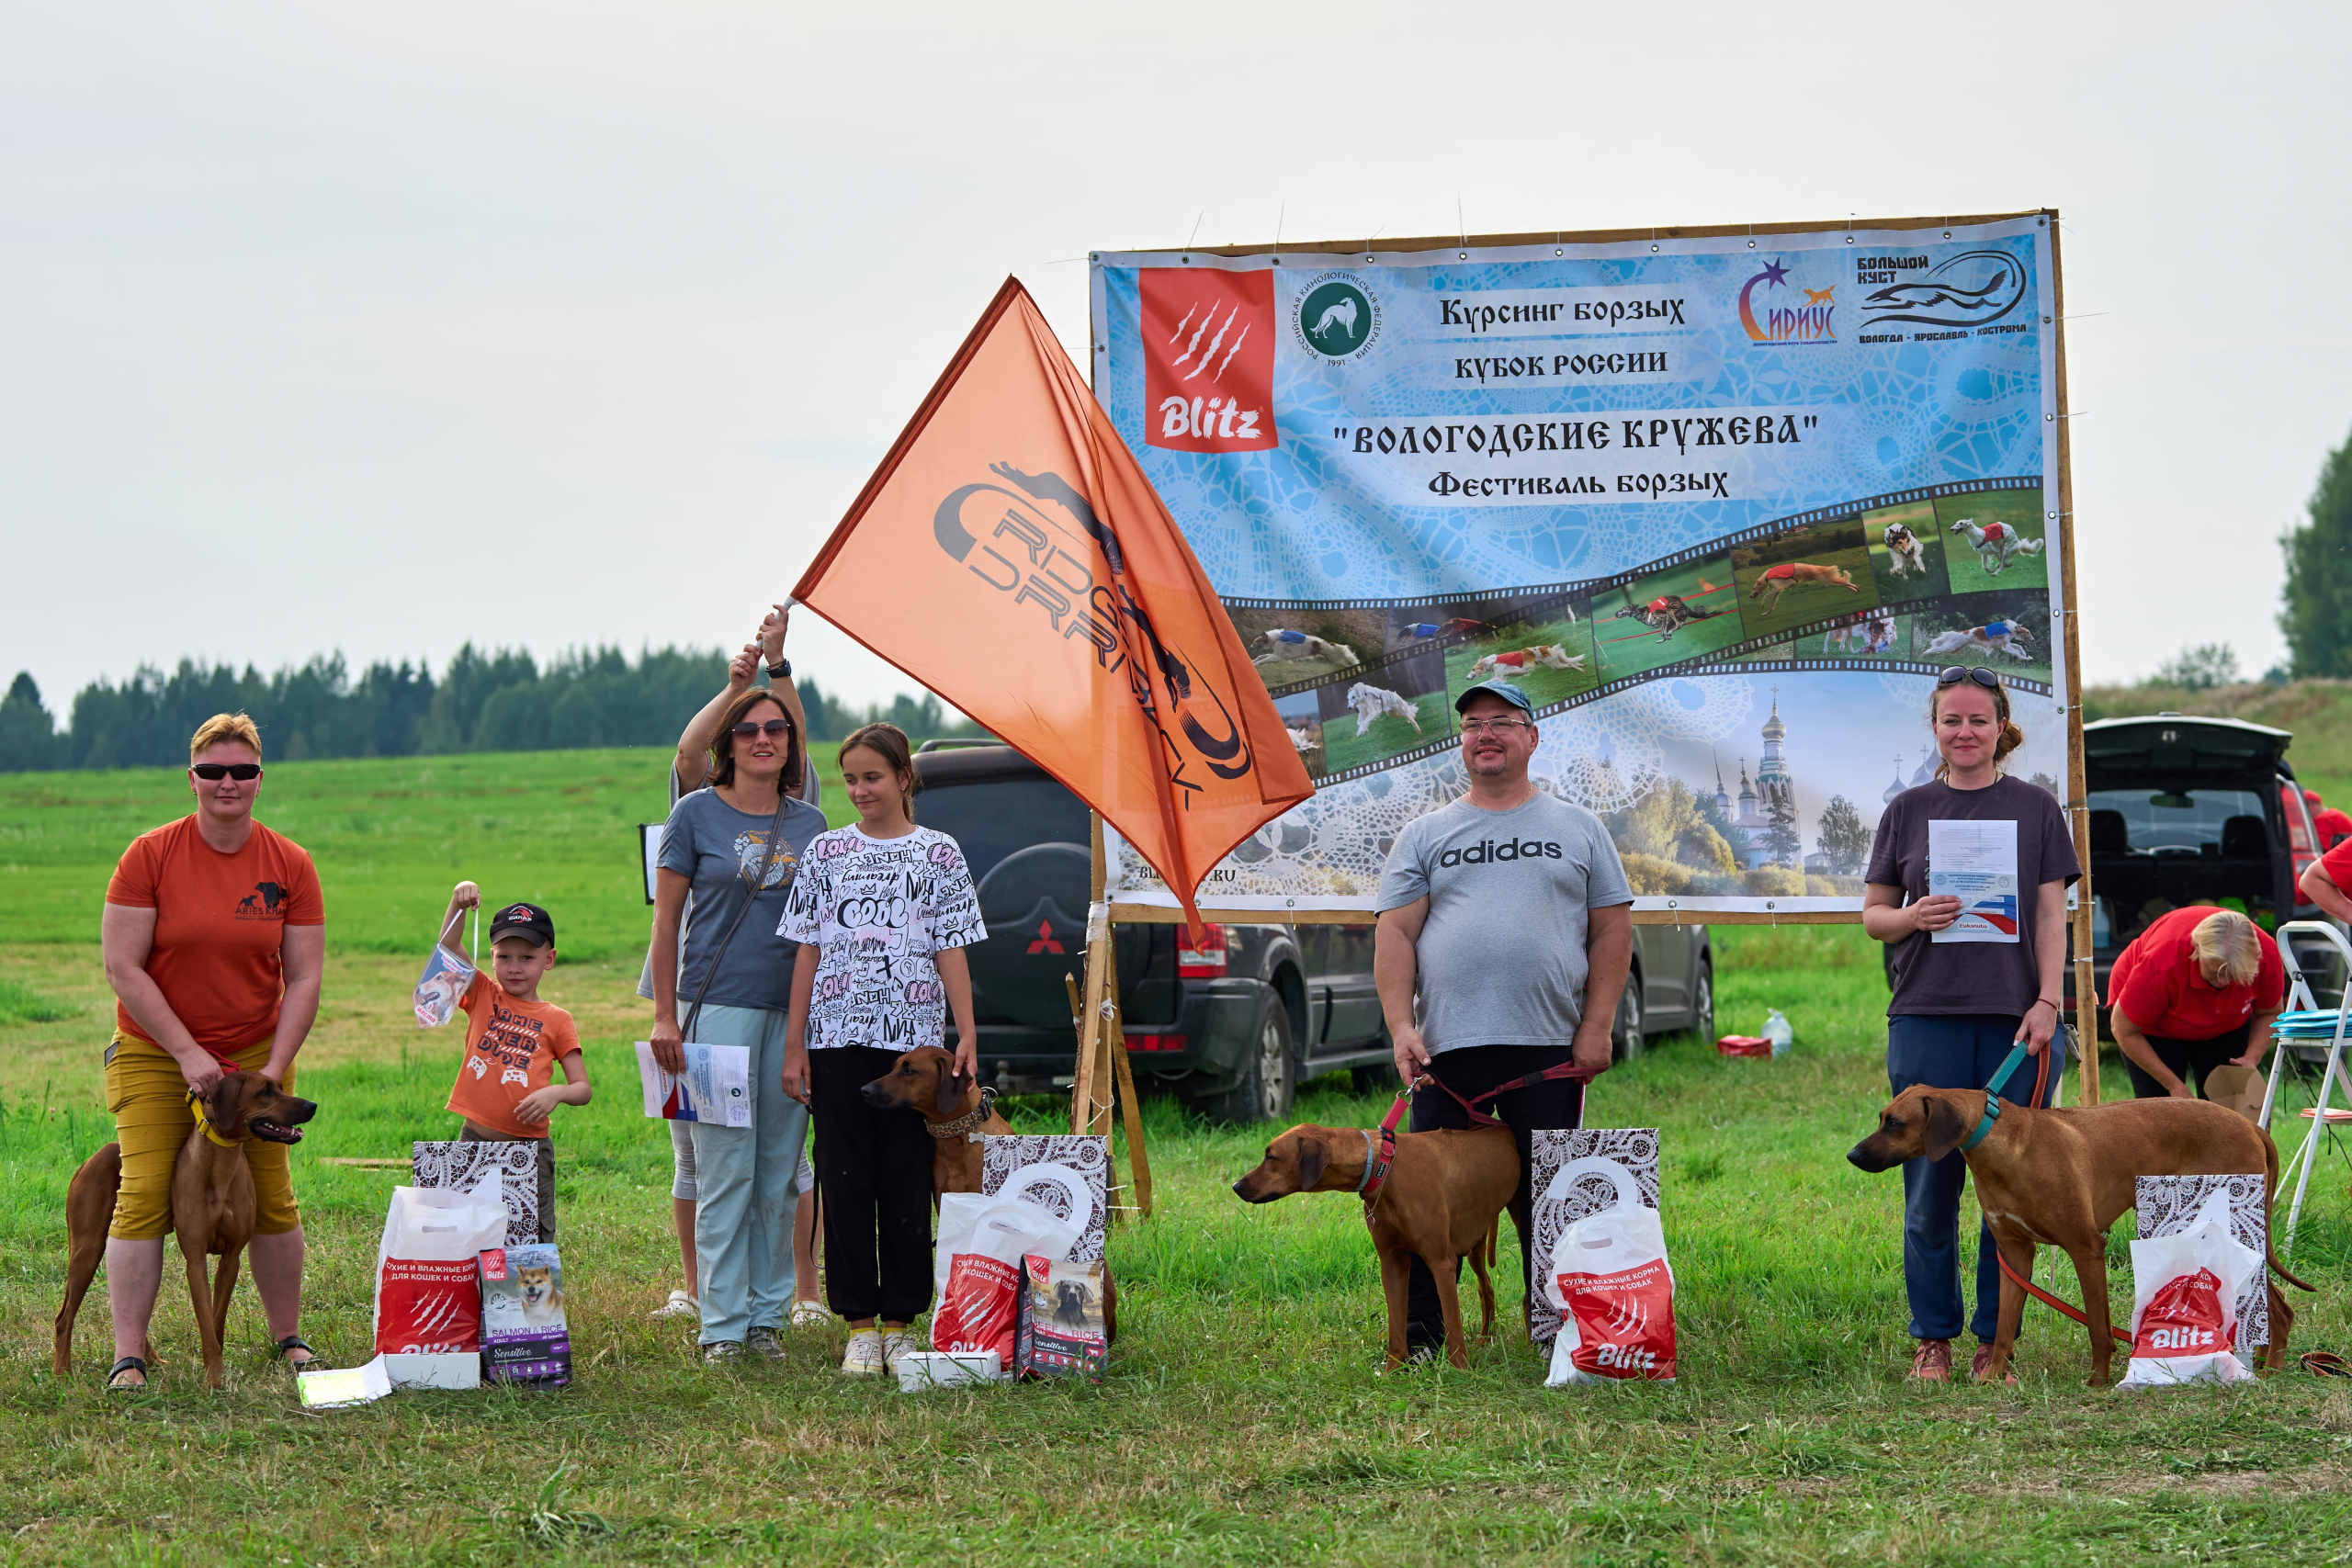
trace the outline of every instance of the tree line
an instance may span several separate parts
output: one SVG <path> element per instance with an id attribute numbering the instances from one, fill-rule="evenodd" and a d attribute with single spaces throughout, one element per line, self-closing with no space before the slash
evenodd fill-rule
<path id="1" fill-rule="evenodd" d="M 187 736 L 214 713 L 243 711 L 255 719 L 271 761 L 674 744 L 684 723 L 726 682 L 727 655 L 718 649 L 648 649 L 632 660 L 613 646 L 562 653 L 544 665 L 521 649 L 479 649 L 468 642 L 436 676 L 425 663 L 372 663 L 355 678 L 340 652 L 270 672 L 184 660 L 169 671 L 145 665 L 119 682 L 101 678 L 75 694 L 62 728 L 29 672 L 18 672 L 0 705 L 0 772 L 178 765 L 185 762 Z M 917 738 L 977 737 L 982 732 L 931 694 L 858 709 L 798 679 L 812 740 L 837 740 L 865 722 L 889 721 Z"/>

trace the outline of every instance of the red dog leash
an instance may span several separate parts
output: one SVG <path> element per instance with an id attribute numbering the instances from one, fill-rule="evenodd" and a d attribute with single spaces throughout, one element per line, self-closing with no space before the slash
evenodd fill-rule
<path id="1" fill-rule="evenodd" d="M 1475 1126 L 1503 1126 L 1500 1119 L 1477 1111 L 1477 1106 L 1502 1095 L 1547 1081 L 1568 1079 L 1589 1081 L 1597 1073 L 1571 1063 L 1561 1064 L 1510 1082 L 1467 1099 L 1428 1073 L 1402 1089 L 1376 1132 L 1364 1130 L 1367 1145 L 1367 1170 L 1356 1191 L 1370 1206 L 1385 1180 L 1395 1157 L 1395 1135 L 1417 1087 L 1434 1084 L 1460 1104 Z"/>

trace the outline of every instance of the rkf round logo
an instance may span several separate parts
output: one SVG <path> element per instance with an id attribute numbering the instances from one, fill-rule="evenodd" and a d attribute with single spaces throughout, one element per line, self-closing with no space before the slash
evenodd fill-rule
<path id="1" fill-rule="evenodd" d="M 1305 349 L 1329 360 L 1339 361 L 1360 355 L 1377 337 L 1382 318 L 1376 295 L 1348 272 L 1329 272 L 1309 279 L 1300 298 L 1294 323 L 1295 340 Z"/>

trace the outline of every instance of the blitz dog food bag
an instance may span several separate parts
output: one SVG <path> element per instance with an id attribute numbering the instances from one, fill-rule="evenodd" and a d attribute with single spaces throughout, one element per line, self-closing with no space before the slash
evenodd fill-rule
<path id="1" fill-rule="evenodd" d="M 2238 1241 L 2232 1231 L 2229 1193 L 2219 1189 L 2210 1196 L 2191 1227 L 2171 1235 L 2132 1242 L 2135 1300 L 2132 1321 L 2132 1339 L 2129 1367 L 2119 1386 L 2128 1388 L 2169 1386 L 2196 1382 L 2230 1382 L 2253 1380 L 2254 1375 L 2234 1354 L 2238 1324 L 2235 1303 L 2248 1274 L 2259 1275 L 2266 1266 L 2264 1257 Z"/>
<path id="2" fill-rule="evenodd" d="M 534 1244 L 482 1250 L 478 1256 L 482 1307 L 481 1373 L 483 1380 L 559 1387 L 571 1382 L 571 1354 L 564 1309 L 563 1274 L 556 1246 Z"/>
<path id="3" fill-rule="evenodd" d="M 1080 1264 L 1031 1254 L 1023 1258 L 1016 1341 L 1016 1373 L 1023 1377 L 1064 1377 L 1101 1382 L 1107 1361 L 1108 1335 L 1104 1312 L 1104 1265 L 1099 1261 Z"/>
<path id="4" fill-rule="evenodd" d="M 939 1301 L 932 1321 L 932 1348 L 937 1352 L 999 1353 L 1003 1368 L 1013 1367 L 1022 1258 L 1032 1251 L 1065 1258 L 1080 1237 L 1078 1230 L 1039 1207 L 1020 1200 L 951 1193 L 941 1200 L 934 1271 Z"/>
<path id="5" fill-rule="evenodd" d="M 506 1223 L 505 1210 L 497 1196 L 395 1187 L 377 1258 L 373 1341 L 394 1384 L 450 1388 L 479 1387 L 481 1371 L 481 1299 L 476 1255 L 503 1242 Z"/>
<path id="6" fill-rule="evenodd" d="M 1554 1248 L 1550 1295 L 1562 1313 L 1546 1386 L 1637 1379 L 1673 1382 L 1676 1348 L 1672 1275 L 1668 1262 L 1659 1213 L 1635 1204 L 1623 1204 L 1571 1224 Z"/>

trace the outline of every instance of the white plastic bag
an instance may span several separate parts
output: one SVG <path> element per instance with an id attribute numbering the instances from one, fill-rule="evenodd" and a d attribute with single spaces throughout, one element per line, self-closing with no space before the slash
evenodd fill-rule
<path id="1" fill-rule="evenodd" d="M 2233 1233 L 2228 1192 L 2219 1189 L 2207 1199 L 2192 1225 L 2170 1235 L 2131 1242 L 2134 1280 L 2132 1355 L 2120 1388 L 2167 1387 L 2194 1382 L 2230 1382 L 2251 1381 L 2255 1375 L 2234 1354 L 2237 1330 L 2236 1301 L 2246 1281 L 2266 1268 L 2263 1255 L 2239 1242 Z"/>
<path id="2" fill-rule="evenodd" d="M 1037 1205 L 1016 1199 L 973 1194 L 945 1194 L 941 1199 L 934 1266 L 935 1307 L 932 1324 L 932 1347 L 935 1351 L 967 1353 L 998 1352 L 1002 1369 L 1013 1366 L 1022 1258 L 1030 1253 L 1067 1260 L 1082 1232 Z"/>
<path id="3" fill-rule="evenodd" d="M 1673 1281 L 1658 1212 L 1622 1200 L 1618 1206 L 1571 1224 L 1555 1244 L 1545 1286 L 1546 1295 L 1562 1312 L 1546 1387 L 1634 1380 L 1673 1382 L 1676 1345 L 1672 1305 Z"/>
<path id="4" fill-rule="evenodd" d="M 506 1212 L 496 1192 L 475 1193 L 401 1186 L 394 1188 L 377 1258 L 373 1324 L 374 1344 L 394 1385 L 469 1388 L 479 1387 L 481 1311 L 477 1259 L 481 1251 L 504 1245 Z"/>

